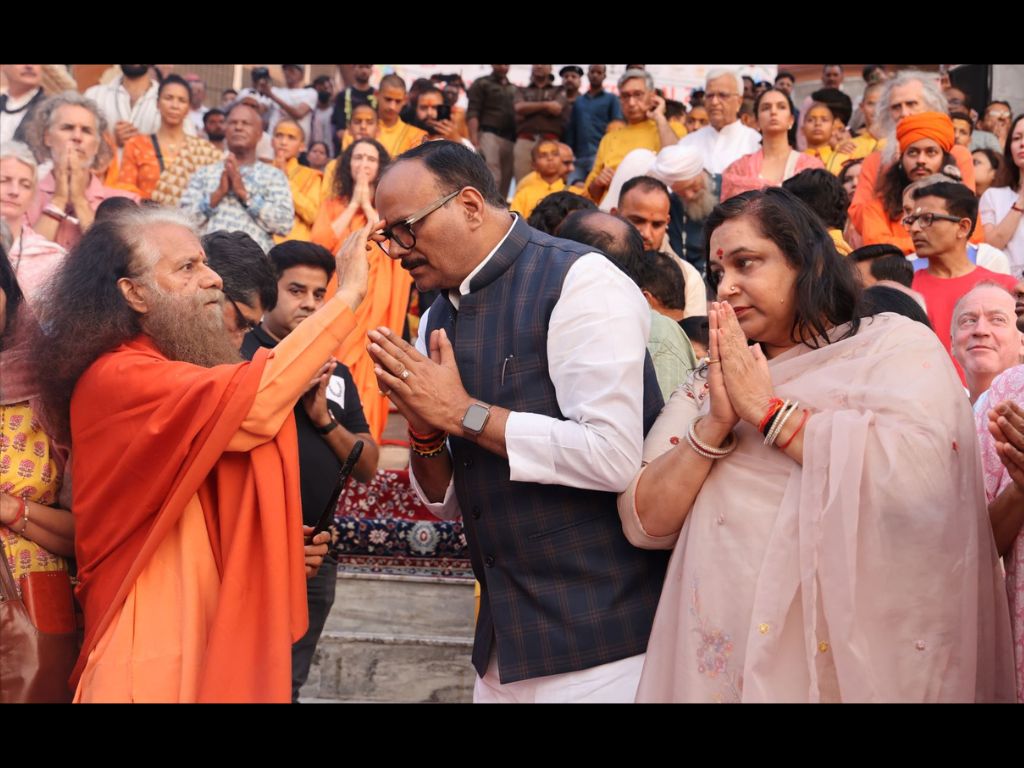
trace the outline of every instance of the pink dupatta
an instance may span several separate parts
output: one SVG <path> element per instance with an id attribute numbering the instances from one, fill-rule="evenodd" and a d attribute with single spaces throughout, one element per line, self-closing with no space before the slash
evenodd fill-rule
<path id="1" fill-rule="evenodd" d="M 864 321 L 857 336 L 814 349 L 798 345 L 770 362 L 775 393 L 815 410 L 806 427 L 803 468 L 776 449 L 767 449 L 753 426 L 739 425 L 737 451 L 713 467 L 677 539 L 649 645 L 637 701 L 883 701 L 1013 701 L 1012 653 L 1007 602 L 985 505 L 981 467 L 971 412 L 947 355 L 927 327 L 888 313 Z M 645 463 L 673 447 L 672 436 L 683 436 L 691 419 L 709 404 L 693 379 L 674 394 L 645 441 Z M 674 537 L 646 538 L 633 507 L 636 482 L 619 498 L 625 534 L 638 546 L 669 547 Z"/>

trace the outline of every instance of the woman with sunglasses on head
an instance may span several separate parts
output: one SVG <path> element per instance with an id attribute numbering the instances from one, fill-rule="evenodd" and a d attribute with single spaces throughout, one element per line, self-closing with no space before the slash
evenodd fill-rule
<path id="1" fill-rule="evenodd" d="M 717 206 L 705 224 L 710 283 L 719 300 L 709 306 L 709 359 L 675 392 L 644 439 L 644 465 L 618 501 L 626 538 L 642 549 L 674 549 L 648 645 L 637 701 L 827 702 L 832 701 L 1013 701 L 1014 693 L 1008 607 L 986 508 L 972 413 L 950 361 L 931 329 L 892 312 L 859 318 L 860 291 L 852 262 L 840 255 L 815 213 L 784 188 L 743 193 Z"/>
<path id="2" fill-rule="evenodd" d="M 401 337 L 408 308 L 412 279 L 400 262 L 389 259 L 381 248 L 372 245 L 367 255 L 369 260 L 369 286 L 367 294 L 355 313 L 359 331 L 348 336 L 335 356 L 349 368 L 356 385 L 372 435 L 379 443 L 387 420 L 388 400 L 379 391 L 371 360 L 365 349 L 365 334 L 378 326 L 386 326 Z M 338 159 L 330 196 L 324 199 L 312 229 L 311 240 L 335 253 L 350 234 L 379 219 L 374 203 L 376 185 L 381 173 L 390 161 L 389 153 L 375 139 L 363 138 L 353 142 Z M 328 287 L 328 299 L 335 289 Z"/>

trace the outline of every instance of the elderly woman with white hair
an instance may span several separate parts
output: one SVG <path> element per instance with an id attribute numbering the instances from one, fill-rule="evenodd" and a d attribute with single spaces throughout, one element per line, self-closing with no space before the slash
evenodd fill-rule
<path id="1" fill-rule="evenodd" d="M 95 210 L 103 200 L 112 197 L 128 197 L 138 202 L 138 194 L 105 186 L 96 174 L 96 169 L 105 167 L 111 150 L 101 137 L 107 128 L 106 121 L 93 101 L 73 91 L 68 91 L 49 99 L 40 106 L 27 132 L 28 142 L 37 158 L 49 172 L 40 179 L 37 196 L 28 212 L 28 220 L 40 234 L 67 249 L 75 245 L 93 222 Z"/>
<path id="2" fill-rule="evenodd" d="M 37 194 L 37 163 L 30 149 L 23 142 L 12 141 L 0 143 L 0 217 L 10 230 L 12 243 L 8 253 L 22 291 L 31 303 L 39 289 L 66 255 L 64 248 L 33 230 L 29 223 L 27 214 Z"/>
<path id="3" fill-rule="evenodd" d="M 756 131 L 744 125 L 739 119 L 743 88 L 742 80 L 735 71 L 727 69 L 714 69 L 707 74 L 704 104 L 710 124 L 684 137 L 679 143 L 698 150 L 703 158 L 703 166 L 712 174 L 721 174 L 728 166 L 741 157 L 759 151 L 762 136 Z"/>
<path id="4" fill-rule="evenodd" d="M 876 120 L 882 137 L 879 143 L 883 148 L 868 155 L 862 164 L 857 186 L 849 210 L 850 223 L 857 232 L 863 235 L 865 212 L 880 195 L 881 179 L 885 171 L 898 161 L 901 153 L 896 134 L 897 125 L 905 117 L 926 112 L 947 113 L 948 104 L 940 89 L 936 74 L 917 70 L 903 70 L 886 83 L 880 96 Z M 963 184 L 975 190 L 973 159 L 967 148 L 955 144 L 949 153 L 960 170 Z"/>

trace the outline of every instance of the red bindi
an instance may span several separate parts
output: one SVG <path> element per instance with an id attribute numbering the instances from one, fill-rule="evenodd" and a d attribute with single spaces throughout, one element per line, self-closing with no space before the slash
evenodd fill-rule
<path id="1" fill-rule="evenodd" d="M 718 257 L 722 257 L 724 252 L 723 249 L 719 248 L 716 253 L 716 254 Z"/>

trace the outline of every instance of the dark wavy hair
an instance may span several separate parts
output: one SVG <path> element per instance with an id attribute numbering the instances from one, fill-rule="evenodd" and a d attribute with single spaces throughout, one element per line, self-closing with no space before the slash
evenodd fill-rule
<path id="1" fill-rule="evenodd" d="M 0 290 L 5 296 L 4 330 L 0 337 L 0 348 L 3 348 L 3 338 L 11 333 L 18 307 L 23 297 L 13 267 L 10 262 L 6 248 L 0 243 Z"/>
<path id="2" fill-rule="evenodd" d="M 35 356 L 36 380 L 40 382 L 42 404 L 47 421 L 58 441 L 68 443 L 70 436 L 70 400 L 75 386 L 82 375 L 98 357 L 141 333 L 141 317 L 127 303 L 116 283 L 123 277 L 139 278 L 144 257 L 154 246 L 141 234 L 145 225 L 160 221 L 188 226 L 176 211 L 156 208 L 140 208 L 94 224 L 63 262 L 39 304 L 39 337 L 35 342 L 36 348 L 47 352 Z"/>
<path id="3" fill-rule="evenodd" d="M 1004 153 L 1001 159 L 1001 166 L 998 170 L 996 181 L 992 186 L 1006 186 L 1017 192 L 1021 181 L 1021 173 L 1012 156 L 1010 146 L 1013 134 L 1021 120 L 1024 120 L 1024 112 L 1015 118 L 1011 124 L 1004 147 Z"/>
<path id="4" fill-rule="evenodd" d="M 767 188 L 740 194 L 716 206 L 705 222 L 705 252 L 711 254 L 710 240 L 715 230 L 727 221 L 747 217 L 754 220 L 762 235 L 773 242 L 783 253 L 787 261 L 797 272 L 795 287 L 796 313 L 791 335 L 793 341 L 815 348 L 830 341 L 827 332 L 830 327 L 850 323 L 850 328 L 841 338 L 852 336 L 860 329 L 857 311 L 861 290 L 855 267 L 840 255 L 820 219 L 804 202 L 783 188 Z M 719 277 L 708 268 L 707 281 L 713 290 L 717 290 Z"/>
<path id="5" fill-rule="evenodd" d="M 911 182 L 903 168 L 901 152 L 896 161 L 881 174 L 877 187 L 877 195 L 881 200 L 887 215 L 892 221 L 901 218 L 903 214 L 903 193 L 905 189 Z M 943 155 L 942 167 L 938 173 L 946 173 L 946 169 L 950 167 L 958 169 L 955 159 L 948 152 Z"/>
<path id="6" fill-rule="evenodd" d="M 351 161 L 356 147 L 361 144 L 369 144 L 375 147 L 379 154 L 379 165 L 376 178 L 372 180 L 373 185 L 378 182 L 385 168 L 391 161 L 391 157 L 385 148 L 374 139 L 362 138 L 354 141 L 342 154 L 338 159 L 332 192 L 334 196 L 343 199 L 350 200 L 354 191 L 354 181 L 351 170 Z"/>

